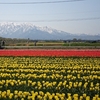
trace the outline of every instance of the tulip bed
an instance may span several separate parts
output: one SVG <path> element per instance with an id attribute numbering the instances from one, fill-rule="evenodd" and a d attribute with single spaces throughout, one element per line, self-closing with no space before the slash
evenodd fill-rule
<path id="1" fill-rule="evenodd" d="M 69 57 L 67 56 L 75 56 L 80 57 L 78 56 L 85 57 L 83 56 L 87 57 L 85 56 L 94 57 L 100 57 L 100 50 L 98 49 L 92 49 L 94 50 L 87 49 L 85 50 L 86 49 L 81 50 L 83 49 L 77 50 L 78 49 L 69 50 L 71 49 L 67 50 L 59 49 L 51 50 L 53 49 L 49 50 L 41 49 L 42 50 L 37 49 L 36 51 L 36 49 L 32 50 L 33 49 L 29 50 L 27 49 L 25 50 L 21 49 L 23 50 L 17 49 L 19 50 L 14 49 L 16 50 L 13 49 L 11 50 L 0 50 L 0 56 L 58 56 L 56 57 L 61 56 L 67 57 L 65 56 Z"/>
<path id="2" fill-rule="evenodd" d="M 46 57 L 42 56 L 38 57 L 33 56 L 18 56 L 14 55 L 16 56 L 0 56 L 0 100 L 100 100 L 100 57 L 51 57 L 53 56 Z"/>

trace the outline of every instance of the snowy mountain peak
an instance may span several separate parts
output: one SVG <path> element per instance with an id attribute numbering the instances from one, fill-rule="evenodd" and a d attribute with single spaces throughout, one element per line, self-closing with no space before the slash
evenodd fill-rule
<path id="1" fill-rule="evenodd" d="M 53 29 L 49 27 L 45 26 L 45 27 L 36 26 L 30 23 L 20 23 L 6 22 L 2 22 L 4 23 L 0 23 L 0 37 L 13 38 L 29 38 L 35 40 L 33 39 L 37 40 L 36 39 L 40 40 L 38 39 L 43 40 L 62 40 L 60 39 L 64 40 L 76 38 L 79 39 L 92 39 L 97 40 L 95 39 L 100 39 L 100 35 L 94 35 L 96 36 L 89 35 L 83 34 L 85 35 L 74 35 L 63 31 L 59 31 L 55 29 Z"/>
<path id="2" fill-rule="evenodd" d="M 13 32 L 14 31 L 15 32 L 20 29 L 24 30 L 22 31 L 25 32 L 29 30 L 34 29 L 44 31 L 50 33 L 52 33 L 55 29 L 49 28 L 46 26 L 44 27 L 36 26 L 30 23 L 20 23 L 6 22 L 2 22 L 4 23 L 0 23 L 0 29 L 3 29 L 1 28 L 6 29 L 2 32 L 6 31 L 10 31 L 9 30 Z M 56 31 L 57 31 L 58 30 L 56 30 Z"/>

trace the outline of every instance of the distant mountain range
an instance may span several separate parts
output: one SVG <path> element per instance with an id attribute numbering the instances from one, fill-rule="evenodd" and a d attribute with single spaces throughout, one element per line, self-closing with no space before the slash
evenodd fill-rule
<path id="1" fill-rule="evenodd" d="M 100 34 L 96 35 L 91 35 L 83 34 L 77 35 L 69 33 L 63 31 L 59 31 L 55 29 L 49 28 L 47 26 L 45 27 L 34 26 L 33 24 L 25 23 L 13 23 L 9 22 L 11 23 L 0 23 L 0 37 L 11 38 L 22 38 L 27 39 L 29 38 L 35 40 L 66 40 L 75 38 L 78 39 L 93 40 L 100 40 Z"/>

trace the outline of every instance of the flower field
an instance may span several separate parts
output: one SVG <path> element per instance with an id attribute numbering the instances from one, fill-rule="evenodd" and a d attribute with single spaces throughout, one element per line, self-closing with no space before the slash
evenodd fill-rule
<path id="1" fill-rule="evenodd" d="M 100 100 L 100 51 L 98 50 L 78 50 L 80 51 L 74 50 L 24 50 L 1 50 L 0 53 L 0 100 Z"/>
<path id="2" fill-rule="evenodd" d="M 65 56 L 63 57 L 70 56 L 77 56 L 77 57 L 81 56 L 85 57 L 83 56 L 96 57 L 100 57 L 100 50 L 98 49 L 91 50 L 89 49 L 90 50 L 86 49 L 85 51 L 85 49 L 81 50 L 83 49 L 79 50 L 75 49 L 70 50 L 56 49 L 54 50 L 50 49 L 52 50 L 39 49 L 41 50 L 37 49 L 31 50 L 33 49 L 29 50 L 28 49 L 24 50 L 23 49 L 21 50 L 22 49 L 15 50 L 17 49 L 13 49 L 11 50 L 0 50 L 0 56 Z"/>

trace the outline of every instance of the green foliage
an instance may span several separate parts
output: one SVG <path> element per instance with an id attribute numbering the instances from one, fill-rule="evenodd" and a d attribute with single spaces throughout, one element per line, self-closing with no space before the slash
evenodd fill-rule
<path id="1" fill-rule="evenodd" d="M 93 43 L 81 42 L 70 42 L 68 43 L 64 43 L 63 46 L 100 46 L 100 43 Z"/>

